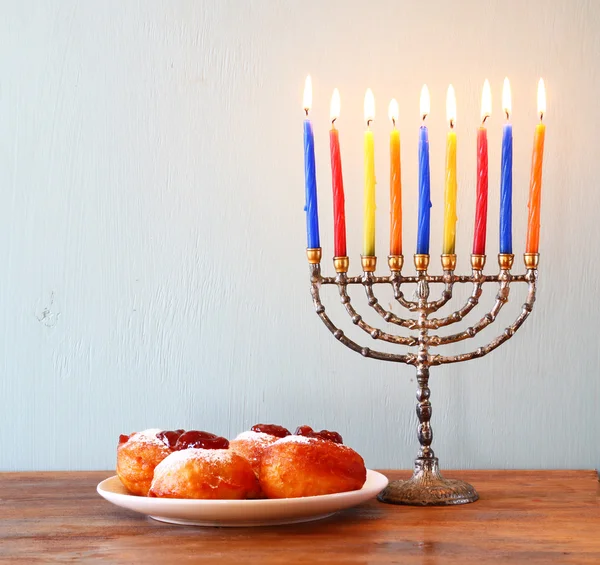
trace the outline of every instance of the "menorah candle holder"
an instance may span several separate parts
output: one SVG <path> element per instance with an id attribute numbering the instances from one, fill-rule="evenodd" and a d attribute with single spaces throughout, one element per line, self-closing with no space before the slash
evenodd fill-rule
<path id="1" fill-rule="evenodd" d="M 461 362 L 485 356 L 511 338 L 530 314 L 535 300 L 539 253 L 524 253 L 525 274 L 515 275 L 511 273 L 515 255 L 503 254 L 498 255 L 499 273 L 492 275 L 483 274 L 486 255 L 471 255 L 472 275 L 455 275 L 456 254 L 441 255 L 442 275 L 430 275 L 428 271 L 430 256 L 421 254 L 414 255 L 415 275 L 406 277 L 401 273 L 404 261 L 402 255 L 388 256 L 390 274 L 386 276 L 375 276 L 377 258 L 373 256 L 361 256 L 362 275 L 348 277 L 349 257 L 337 257 L 333 259 L 336 277 L 321 276 L 321 248 L 307 249 L 307 256 L 310 267 L 311 293 L 316 312 L 336 339 L 364 357 L 412 365 L 416 368 L 418 388 L 417 393 L 418 438 L 420 446 L 412 477 L 405 481 L 393 481 L 378 497 L 381 502 L 397 504 L 428 506 L 465 504 L 479 499 L 476 490 L 466 482 L 444 478 L 440 473 L 438 460 L 431 447 L 433 436 L 430 421 L 432 413 L 429 384 L 430 366 Z M 488 344 L 468 353 L 450 356 L 431 353 L 433 348 L 473 338 L 480 332 L 495 321 L 501 309 L 509 300 L 511 283 L 528 283 L 527 297 L 516 320 Z M 350 339 L 330 319 L 320 297 L 320 285 L 336 285 L 342 302 L 353 323 L 376 340 L 418 349 L 416 353 L 389 353 L 362 346 Z M 363 286 L 370 306 L 387 322 L 411 330 L 415 335 L 402 336 L 389 333 L 368 324 L 352 305 L 348 290 L 349 285 Z M 478 322 L 460 332 L 444 336 L 435 335 L 436 330 L 462 321 L 478 305 L 484 283 L 497 283 L 498 292 L 493 306 Z M 472 284 L 472 292 L 465 304 L 448 316 L 437 318 L 431 316 L 451 300 L 455 284 Z M 395 300 L 413 316 L 402 318 L 382 307 L 375 295 L 375 285 L 391 285 Z M 407 283 L 416 283 L 415 300 L 406 299 L 401 286 Z M 431 284 L 443 285 L 440 298 L 433 301 L 429 300 Z"/>

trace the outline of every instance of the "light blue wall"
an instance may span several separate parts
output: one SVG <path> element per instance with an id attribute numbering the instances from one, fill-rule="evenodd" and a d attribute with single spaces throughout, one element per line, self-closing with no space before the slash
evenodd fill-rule
<path id="1" fill-rule="evenodd" d="M 149 427 L 195 427 L 231 436 L 259 421 L 337 429 L 375 467 L 410 467 L 417 450 L 413 369 L 360 358 L 335 341 L 315 315 L 310 302 L 304 244 L 301 92 L 306 73 L 312 73 L 322 234 L 326 271 L 331 271 L 332 239 L 327 107 L 333 87 L 341 89 L 341 131 L 352 267 L 356 271 L 361 242 L 363 97 L 366 86 L 373 89 L 377 105 L 375 132 L 378 184 L 377 243 L 381 259 L 387 254 L 387 103 L 393 95 L 400 101 L 406 249 L 410 256 L 415 245 L 418 101 L 421 85 L 426 81 L 432 93 L 430 124 L 433 187 L 432 254 L 439 254 L 441 238 L 446 87 L 452 81 L 458 98 L 459 173 L 458 246 L 460 271 L 467 270 L 474 211 L 475 134 L 483 79 L 491 79 L 495 110 L 489 125 L 490 160 L 489 266 L 494 269 L 497 241 L 502 79 L 509 75 L 513 91 L 515 146 L 515 249 L 518 267 L 524 247 L 528 180 L 538 76 L 546 77 L 548 101 L 539 300 L 532 316 L 514 339 L 481 361 L 434 369 L 432 380 L 434 447 L 445 468 L 588 468 L 600 465 L 598 298 L 600 287 L 600 207 L 598 143 L 600 72 L 600 3 L 589 1 L 310 1 L 144 1 L 2 0 L 0 26 L 0 470 L 111 468 L 118 434 Z M 486 341 L 510 322 L 525 296 L 516 286 L 505 314 L 481 339 Z M 333 293 L 327 293 L 331 315 L 349 325 Z M 490 288 L 482 303 L 494 299 Z"/>

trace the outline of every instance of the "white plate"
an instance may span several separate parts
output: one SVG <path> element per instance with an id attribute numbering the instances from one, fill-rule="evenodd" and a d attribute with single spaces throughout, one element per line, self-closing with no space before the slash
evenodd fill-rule
<path id="1" fill-rule="evenodd" d="M 97 492 L 104 498 L 115 505 L 147 515 L 156 520 L 177 524 L 201 526 L 256 526 L 288 524 L 316 520 L 327 517 L 340 510 L 355 506 L 374 497 L 388 485 L 388 478 L 376 471 L 368 470 L 366 482 L 360 490 L 328 495 L 287 499 L 243 500 L 202 500 L 155 498 L 136 496 L 129 494 L 116 475 L 98 483 Z"/>

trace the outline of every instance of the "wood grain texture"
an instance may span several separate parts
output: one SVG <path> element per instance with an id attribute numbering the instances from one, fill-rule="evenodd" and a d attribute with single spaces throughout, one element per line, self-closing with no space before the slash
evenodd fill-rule
<path id="1" fill-rule="evenodd" d="M 528 184 L 538 76 L 546 78 L 548 104 L 542 211 L 540 283 L 535 312 L 512 340 L 483 360 L 432 370 L 434 448 L 444 468 L 600 468 L 598 308 L 589 302 L 600 295 L 600 238 L 597 142 L 600 35 L 600 3 L 596 0 L 429 0 L 425 2 L 376 1 L 177 0 L 163 1 L 0 0 L 0 429 L 19 430 L 3 436 L 0 470 L 98 469 L 113 466 L 117 435 L 150 427 L 206 429 L 230 437 L 260 421 L 338 430 L 372 467 L 409 468 L 417 451 L 414 370 L 361 358 L 335 341 L 313 312 L 308 289 L 305 243 L 301 96 L 306 73 L 313 75 L 315 137 L 324 264 L 331 273 L 333 214 L 328 150 L 329 102 L 334 86 L 341 92 L 340 138 L 347 200 L 348 249 L 353 270 L 358 265 L 362 230 L 362 111 L 365 88 L 370 87 L 376 98 L 377 246 L 381 265 L 389 241 L 387 102 L 395 96 L 400 106 L 405 254 L 411 255 L 416 239 L 418 98 L 423 82 L 431 91 L 432 255 L 440 253 L 442 237 L 446 88 L 451 81 L 457 93 L 458 176 L 457 247 L 459 270 L 466 269 L 472 236 L 475 189 L 475 145 L 482 83 L 487 76 L 492 85 L 493 113 L 488 125 L 490 170 L 488 266 L 497 252 L 502 80 L 508 74 L 513 91 L 515 254 L 524 252 Z M 351 325 L 332 288 L 323 293 L 330 314 L 354 338 L 369 346 L 372 340 Z M 479 336 L 485 342 L 510 321 L 525 298 L 516 288 L 497 322 Z M 489 288 L 467 326 L 477 321 L 496 291 Z M 379 325 L 378 315 L 365 313 L 365 320 Z M 368 309 L 359 291 L 356 308 Z M 383 306 L 393 299 L 381 293 Z"/>
<path id="2" fill-rule="evenodd" d="M 110 474 L 106 472 L 0 473 L 0 563 L 96 562 L 111 563 L 259 563 L 263 565 L 291 563 L 348 563 L 365 564 L 394 563 L 431 565 L 505 563 L 596 565 L 600 560 L 600 512 L 597 474 L 591 471 L 471 471 L 447 473 L 448 477 L 467 479 L 475 485 L 482 497 L 477 503 L 453 508 L 419 508 L 385 505 L 374 500 L 321 521 L 290 526 L 255 528 L 198 528 L 167 525 L 116 507 L 100 498 L 95 491 L 95 485 Z M 406 477 L 408 472 L 384 471 L 392 479 Z"/>

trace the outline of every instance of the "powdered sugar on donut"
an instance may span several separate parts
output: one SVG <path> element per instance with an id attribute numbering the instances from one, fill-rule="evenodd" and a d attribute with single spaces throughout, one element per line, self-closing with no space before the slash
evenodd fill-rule
<path id="1" fill-rule="evenodd" d="M 261 432 L 246 431 L 241 433 L 236 437 L 234 441 L 240 440 L 252 442 L 265 447 L 270 444 L 274 442 L 277 438 L 275 436 Z"/>
<path id="2" fill-rule="evenodd" d="M 313 444 L 317 442 L 322 440 L 315 438 L 304 436 L 295 435 L 291 435 L 280 439 L 274 443 L 278 445 L 286 443 L 303 444 Z"/>
<path id="3" fill-rule="evenodd" d="M 306 436 L 295 435 L 291 435 L 280 439 L 272 445 L 277 445 L 290 443 L 295 444 L 313 445 L 319 442 L 324 442 L 326 441 L 334 445 L 338 448 L 345 450 L 352 449 L 347 446 L 343 444 L 340 444 L 319 438 L 312 437 Z"/>
<path id="4" fill-rule="evenodd" d="M 196 460 L 202 461 L 211 464 L 224 463 L 228 461 L 232 458 L 232 452 L 227 449 L 213 449 L 190 448 L 183 450 L 174 452 L 167 456 L 155 469 L 155 478 L 160 474 L 170 474 L 176 472 L 189 461 Z"/>
<path id="5" fill-rule="evenodd" d="M 166 447 L 164 442 L 157 437 L 157 434 L 163 430 L 160 429 L 147 429 L 147 430 L 136 432 L 130 436 L 129 441 L 133 441 L 144 444 L 152 444 L 161 446 Z"/>

